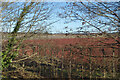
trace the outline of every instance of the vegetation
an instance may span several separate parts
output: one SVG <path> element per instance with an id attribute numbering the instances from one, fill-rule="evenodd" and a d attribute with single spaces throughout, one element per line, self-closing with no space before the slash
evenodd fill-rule
<path id="1" fill-rule="evenodd" d="M 85 33 L 87 37 L 82 39 L 78 34 L 78 38 L 58 39 L 43 39 L 35 40 L 35 38 L 31 39 L 33 40 L 28 40 L 28 38 L 34 36 L 36 32 L 37 33 L 42 33 L 49 34 L 48 31 L 48 26 L 58 21 L 50 22 L 46 20 L 50 20 L 53 7 L 49 6 L 53 4 L 51 3 L 43 2 L 27 2 L 29 3 L 24 2 L 20 3 L 16 2 L 3 2 L 2 5 L 3 5 L 1 11 L 4 15 L 3 14 L 2 19 L 3 31 L 6 32 L 10 33 L 9 38 L 5 41 L 3 42 L 2 49 L 2 57 L 1 61 L 2 65 L 2 70 L 3 78 L 14 78 L 23 79 L 23 80 L 27 78 L 70 78 L 68 79 L 75 78 L 91 78 L 89 79 L 96 78 L 100 78 L 119 79 L 120 69 L 119 70 L 120 60 L 120 55 L 118 54 L 118 50 L 120 46 L 119 37 L 120 32 L 119 29 L 120 18 L 118 14 L 117 15 L 117 11 L 119 11 L 119 2 L 113 3 L 103 3 L 95 2 L 97 3 L 88 2 L 86 5 L 84 2 L 66 3 L 68 4 L 64 7 L 61 8 L 64 10 L 64 13 L 58 13 L 59 17 L 63 19 L 64 18 L 69 20 L 65 22 L 68 23 L 78 20 L 81 21 L 82 26 L 78 27 L 78 32 L 83 32 Z M 97 32 L 103 35 L 100 39 L 100 37 L 94 37 L 96 38 L 91 37 L 90 31 L 84 29 L 84 28 L 88 28 L 95 27 L 93 28 L 97 30 Z M 113 31 L 114 33 L 114 31 L 118 33 L 118 35 L 116 35 L 108 34 Z M 19 32 L 25 33 L 22 35 L 24 36 L 17 37 Z M 66 37 L 70 34 L 66 33 Z M 69 28 L 70 27 L 65 27 L 65 29 Z M 103 36 L 106 35 L 105 37 Z"/>
<path id="2" fill-rule="evenodd" d="M 13 59 L 17 56 L 17 52 L 21 43 L 26 36 L 27 38 L 27 33 L 28 35 L 30 31 L 33 31 L 32 28 L 32 27 L 36 26 L 36 24 L 37 22 L 37 25 L 45 22 L 43 21 L 46 20 L 49 18 L 49 14 L 42 14 L 45 13 L 50 13 L 50 9 L 48 9 L 48 8 L 44 6 L 48 4 L 46 3 L 36 3 L 32 2 L 28 3 L 19 3 L 21 4 L 17 3 L 13 2 L 14 3 L 6 2 L 2 3 L 3 7 L 2 5 L 2 10 L 1 10 L 3 14 L 7 14 L 2 17 L 3 21 L 3 25 L 5 26 L 3 29 L 4 32 L 7 25 L 7 29 L 9 29 L 11 30 L 11 26 L 13 27 L 14 25 L 13 31 L 9 33 L 11 33 L 10 38 L 8 41 L 7 45 L 5 46 L 4 47 L 2 53 L 3 60 L 2 62 L 2 66 L 3 68 L 7 68 L 9 64 L 10 63 L 11 63 Z M 16 39 L 17 34 L 20 30 L 22 32 L 24 32 L 25 29 L 25 31 L 27 30 L 26 34 L 22 37 L 18 39 Z M 33 30 L 35 31 L 40 31 L 42 28 L 42 31 L 46 29 L 47 28 L 37 26 L 39 29 Z M 34 14 L 30 16 L 27 16 L 31 14 Z M 14 17 L 11 16 L 14 15 Z M 10 30 L 6 31 L 8 32 Z M 17 7 L 14 7 L 15 6 Z M 22 31 L 21 30 L 22 28 Z"/>
<path id="3" fill-rule="evenodd" d="M 120 11 L 118 10 L 120 10 L 119 5 L 120 2 L 91 2 L 87 1 L 89 2 L 80 2 L 66 3 L 69 4 L 65 7 L 62 7 L 62 8 L 64 11 L 64 13 L 60 13 L 59 16 L 62 18 L 68 19 L 69 20 L 65 22 L 68 23 L 69 23 L 73 21 L 81 21 L 81 24 L 84 26 L 80 26 L 77 28 L 78 32 L 86 32 L 86 31 L 83 30 L 87 28 L 87 31 L 88 32 L 93 32 L 94 30 L 97 31 L 99 33 L 103 33 L 101 34 L 106 35 L 107 38 L 111 38 L 115 40 L 116 41 L 116 45 L 117 45 L 119 49 L 120 45 L 120 40 L 119 42 L 120 36 L 120 14 L 119 16 Z M 120 71 L 119 67 L 120 65 L 120 58 L 118 60 L 117 66 L 118 66 L 117 70 Z M 114 36 L 108 33 L 112 32 L 110 33 L 115 32 L 119 33 L 118 34 Z M 112 45 L 111 47 L 113 47 L 113 44 L 104 44 L 109 46 Z M 94 28 L 95 29 L 91 31 L 89 30 L 88 29 L 90 28 Z M 118 53 L 118 57 L 120 57 L 120 53 L 119 55 Z M 119 72 L 118 76 L 120 74 Z M 102 42 L 101 40 L 100 42 Z"/>

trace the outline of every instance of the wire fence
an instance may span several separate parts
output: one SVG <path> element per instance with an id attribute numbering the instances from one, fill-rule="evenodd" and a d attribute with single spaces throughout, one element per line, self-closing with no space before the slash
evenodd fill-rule
<path id="1" fill-rule="evenodd" d="M 91 47 L 73 48 L 69 48 L 71 47 L 66 48 L 62 48 L 62 49 L 55 47 L 42 47 L 39 45 L 32 47 L 33 52 L 31 53 L 37 53 L 36 57 L 33 58 L 34 60 L 26 62 L 23 64 L 27 66 L 28 62 L 29 63 L 34 66 L 37 65 L 36 67 L 36 71 L 38 74 L 47 78 L 70 78 L 68 79 L 75 78 L 88 78 L 92 79 L 93 78 L 117 78 L 118 74 L 118 69 L 117 65 L 118 61 L 118 48 L 111 48 L 95 47 Z M 24 48 L 25 49 L 20 51 L 24 51 L 23 54 L 25 53 L 27 54 L 30 52 Z M 35 61 L 37 63 L 32 63 Z M 29 70 L 30 69 L 26 70 L 29 71 Z"/>
<path id="2" fill-rule="evenodd" d="M 14 71 L 19 71 L 21 75 L 22 72 L 24 73 L 31 72 L 33 73 L 30 75 L 36 75 L 33 77 L 37 76 L 37 78 L 70 78 L 68 79 L 76 78 L 80 79 L 89 78 L 89 79 L 96 78 L 108 78 L 110 79 L 117 78 L 118 80 L 119 76 L 119 65 L 118 67 L 119 61 L 118 63 L 119 56 L 118 58 L 119 52 L 119 48 L 117 44 L 113 46 L 100 45 L 88 46 L 74 45 L 65 46 L 61 48 L 51 44 L 47 43 L 44 42 L 44 45 L 31 43 L 31 45 L 29 41 L 29 43 L 23 43 L 20 48 L 18 57 L 12 61 L 12 65 L 16 65 L 16 69 L 15 67 Z M 16 75 L 18 73 L 16 73 L 12 75 Z M 23 76 L 23 75 L 20 76 L 24 77 Z M 30 77 L 29 75 L 28 79 Z"/>

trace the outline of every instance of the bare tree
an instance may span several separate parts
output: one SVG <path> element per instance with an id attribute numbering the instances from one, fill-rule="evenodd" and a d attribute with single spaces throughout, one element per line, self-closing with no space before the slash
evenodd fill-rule
<path id="1" fill-rule="evenodd" d="M 75 21 L 79 21 L 81 25 L 81 26 L 77 28 L 78 32 L 86 32 L 85 28 L 87 28 L 87 31 L 91 33 L 91 32 L 95 31 L 96 33 L 100 33 L 106 35 L 106 37 L 114 39 L 116 42 L 117 43 L 104 44 L 110 47 L 111 47 L 115 48 L 112 46 L 117 45 L 117 49 L 119 50 L 120 44 L 120 15 L 119 16 L 120 12 L 120 5 L 119 7 L 120 2 L 68 2 L 66 6 L 61 8 L 64 10 L 64 13 L 60 13 L 59 15 L 61 18 L 65 18 L 66 19 L 66 23 L 69 23 Z M 120 54 L 118 53 L 118 71 L 119 73 L 119 69 L 120 61 L 119 63 L 120 58 Z M 109 34 L 111 33 L 115 33 L 115 35 Z M 104 41 L 99 41 L 102 42 L 104 43 Z"/>
<path id="2" fill-rule="evenodd" d="M 66 23 L 68 23 L 74 21 L 80 21 L 81 25 L 82 25 L 84 26 L 80 26 L 77 28 L 79 32 L 85 32 L 85 28 L 87 27 L 87 31 L 92 32 L 94 31 L 103 33 L 106 34 L 104 33 L 116 32 L 120 32 L 118 31 L 119 23 L 119 2 L 109 2 L 105 3 L 101 2 L 93 2 L 95 3 L 91 2 L 74 2 L 68 3 L 67 4 L 65 7 L 62 7 L 63 11 L 64 9 L 64 13 L 60 13 L 59 16 L 62 18 L 66 18 Z M 120 42 L 118 41 L 117 41 L 118 43 Z M 108 36 L 110 37 L 109 34 Z M 112 35 L 111 37 L 113 37 Z"/>
<path id="3" fill-rule="evenodd" d="M 3 60 L 2 64 L 3 68 L 7 67 L 18 54 L 17 54 L 19 50 L 19 48 L 22 42 L 25 38 L 30 37 L 30 36 L 26 34 L 29 34 L 31 31 L 32 33 L 37 32 L 43 32 L 41 31 L 45 32 L 48 28 L 46 28 L 55 22 L 51 22 L 47 23 L 47 20 L 51 19 L 50 18 L 51 13 L 52 9 L 51 7 L 50 9 L 51 4 L 50 6 L 51 3 L 43 2 L 3 2 L 2 5 L 2 10 L 1 8 L 2 16 L 2 20 L 3 32 L 9 32 L 10 34 L 10 36 L 7 43 L 3 48 L 2 53 Z M 25 33 L 25 35 L 21 37 L 16 37 L 18 32 Z M 31 36 L 34 34 L 30 34 Z"/>

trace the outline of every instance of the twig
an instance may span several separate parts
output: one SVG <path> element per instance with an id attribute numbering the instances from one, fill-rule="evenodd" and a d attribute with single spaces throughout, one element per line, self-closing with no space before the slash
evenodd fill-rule
<path id="1" fill-rule="evenodd" d="M 14 63 L 22 61 L 32 57 L 36 55 L 37 53 L 34 54 L 30 56 L 22 59 L 21 59 L 14 61 L 11 62 Z"/>

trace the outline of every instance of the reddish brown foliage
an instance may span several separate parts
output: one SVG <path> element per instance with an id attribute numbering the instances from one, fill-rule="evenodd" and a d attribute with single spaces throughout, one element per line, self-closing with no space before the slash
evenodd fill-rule
<path id="1" fill-rule="evenodd" d="M 32 47 L 35 46 L 35 50 L 33 50 L 39 54 L 44 55 L 53 55 L 60 58 L 63 56 L 65 60 L 66 59 L 72 59 L 77 61 L 81 61 L 82 58 L 82 61 L 87 61 L 89 60 L 90 50 L 91 48 L 91 56 L 96 56 L 93 58 L 93 57 L 91 58 L 97 60 L 96 59 L 100 61 L 102 61 L 103 57 L 101 56 L 104 56 L 102 49 L 103 51 L 104 49 L 105 56 L 109 56 L 107 59 L 108 59 L 112 58 L 110 56 L 113 56 L 113 47 L 115 47 L 115 56 L 119 55 L 118 54 L 118 49 L 116 45 L 113 45 L 117 42 L 113 39 L 108 38 L 71 38 L 67 39 L 49 39 L 33 40 L 26 40 L 22 43 L 24 44 L 28 44 L 27 45 L 25 48 L 25 53 L 29 55 L 30 55 L 34 52 L 33 51 Z M 38 45 L 41 45 L 45 47 L 39 51 Z M 22 53 L 22 50 L 20 50 L 20 53 Z M 79 47 L 81 46 L 82 48 Z"/>

